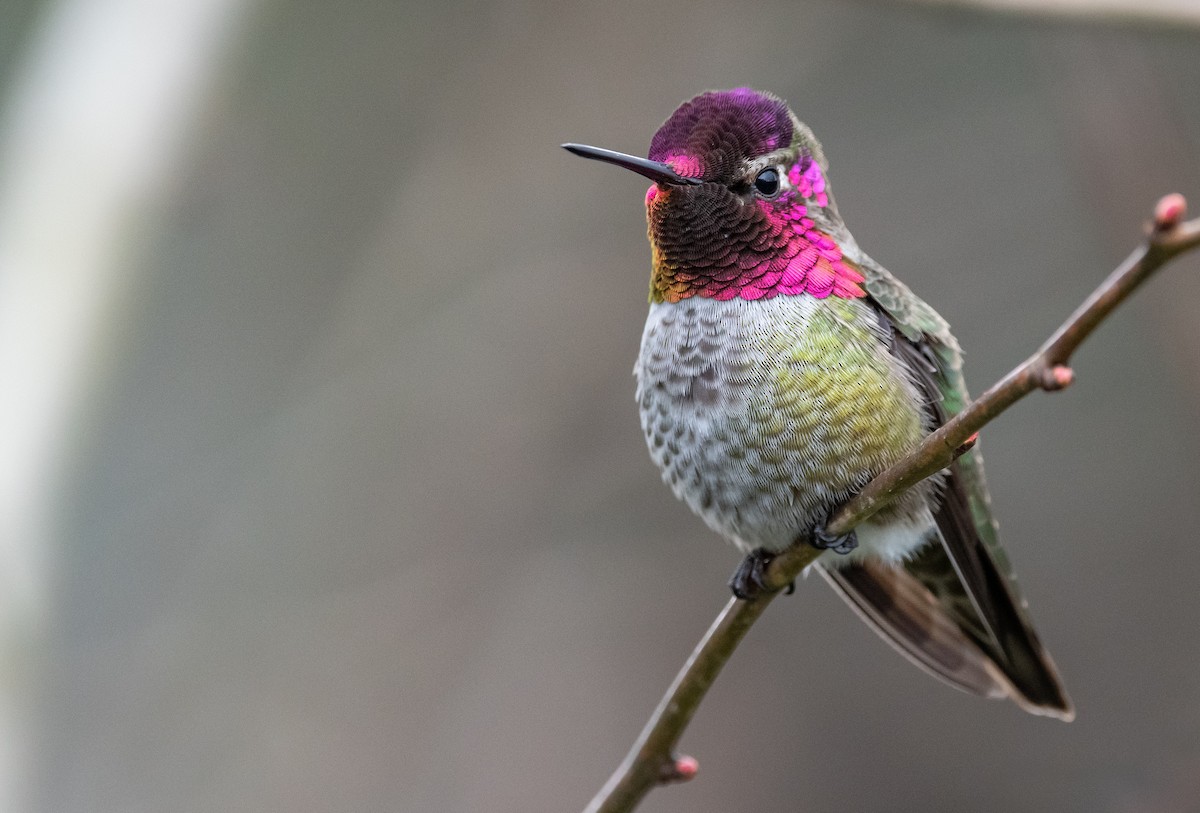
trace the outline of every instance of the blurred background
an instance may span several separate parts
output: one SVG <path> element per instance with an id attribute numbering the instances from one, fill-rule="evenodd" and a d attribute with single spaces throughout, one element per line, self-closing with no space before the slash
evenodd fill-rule
<path id="1" fill-rule="evenodd" d="M 569 139 L 639 153 L 678 103 L 702 90 L 747 84 L 783 95 L 824 141 L 841 210 L 862 245 L 950 319 L 968 355 L 967 379 L 978 392 L 1026 357 L 1134 246 L 1158 196 L 1179 190 L 1200 207 L 1200 34 L 1193 3 L 1163 3 L 1164 18 L 1027 16 L 890 2 L 683 3 L 396 2 L 305 3 L 280 0 L 7 0 L 0 10 L 0 555 L 0 809 L 37 811 L 516 811 L 581 809 L 617 764 L 691 648 L 724 602 L 737 555 L 674 500 L 643 449 L 630 374 L 644 320 L 649 262 L 640 178 L 571 157 L 556 146 Z M 1032 610 L 1079 709 L 1069 726 L 958 693 L 927 677 L 882 644 L 818 579 L 772 606 L 721 677 L 682 743 L 702 766 L 696 782 L 651 793 L 644 811 L 1194 811 L 1200 809 L 1200 484 L 1200 254 L 1172 264 L 1082 347 L 1071 390 L 1030 397 L 983 432 L 994 502 Z"/>

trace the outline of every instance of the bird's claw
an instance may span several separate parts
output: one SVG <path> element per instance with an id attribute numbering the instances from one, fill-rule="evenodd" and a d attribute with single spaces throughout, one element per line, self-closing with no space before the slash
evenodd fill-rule
<path id="1" fill-rule="evenodd" d="M 825 524 L 821 523 L 813 529 L 810 544 L 820 550 L 831 550 L 836 553 L 842 555 L 848 554 L 858 547 L 858 541 L 856 533 L 853 529 L 845 535 L 837 536 L 826 533 Z"/>
<path id="2" fill-rule="evenodd" d="M 729 581 L 729 586 L 736 597 L 745 600 L 751 600 L 765 592 L 773 591 L 766 583 L 766 571 L 771 561 L 775 558 L 775 554 L 762 548 L 758 548 L 747 555 L 737 568 Z M 790 595 L 794 592 L 795 586 L 793 581 L 786 588 L 786 594 Z"/>

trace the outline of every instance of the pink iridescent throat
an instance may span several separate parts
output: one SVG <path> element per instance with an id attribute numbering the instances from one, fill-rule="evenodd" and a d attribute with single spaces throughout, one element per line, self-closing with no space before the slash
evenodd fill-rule
<path id="1" fill-rule="evenodd" d="M 713 247 L 717 250 L 694 253 L 686 260 L 672 261 L 655 241 L 652 298 L 674 303 L 693 296 L 723 300 L 740 299 L 751 300 L 806 294 L 816 297 L 862 298 L 867 294 L 861 286 L 865 278 L 845 257 L 834 239 L 818 229 L 808 214 L 807 200 L 821 207 L 829 205 L 825 181 L 817 162 L 808 160 L 791 167 L 787 176 L 792 188 L 775 201 L 756 200 L 758 215 L 734 226 L 734 233 L 741 239 L 735 246 Z M 651 187 L 646 202 L 652 208 L 658 201 L 657 187 Z"/>

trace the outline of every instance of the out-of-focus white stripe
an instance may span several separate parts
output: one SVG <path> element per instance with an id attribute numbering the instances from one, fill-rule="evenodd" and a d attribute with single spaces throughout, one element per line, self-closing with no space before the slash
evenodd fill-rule
<path id="1" fill-rule="evenodd" d="M 247 0 L 64 0 L 48 7 L 13 81 L 9 106 L 0 115 L 0 450 L 0 810 L 19 810 L 25 758 L 21 713 L 42 616 L 54 482 L 91 390 L 101 381 L 119 304 L 135 282 L 127 271 L 158 203 L 170 192 L 172 170 L 187 147 L 189 133 L 250 4 Z"/>
<path id="2" fill-rule="evenodd" d="M 1145 21 L 1192 26 L 1200 25 L 1200 3 L 1196 0 L 907 0 L 916 3 L 937 6 L 952 6 L 975 7 L 1000 11 L 1041 16 L 1065 16 L 1079 19 Z"/>

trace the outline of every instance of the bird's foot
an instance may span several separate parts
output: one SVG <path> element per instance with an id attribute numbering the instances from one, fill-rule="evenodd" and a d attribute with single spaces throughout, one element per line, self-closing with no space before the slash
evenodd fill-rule
<path id="1" fill-rule="evenodd" d="M 845 535 L 837 536 L 827 533 L 825 527 L 829 520 L 837 510 L 830 512 L 823 521 L 813 528 L 809 544 L 820 550 L 831 550 L 841 555 L 848 554 L 858 547 L 858 541 L 856 533 L 853 529 Z"/>
<path id="2" fill-rule="evenodd" d="M 767 568 L 776 555 L 763 548 L 759 548 L 749 553 L 737 568 L 729 581 L 729 586 L 736 597 L 745 600 L 751 600 L 765 592 L 771 592 L 771 588 L 767 584 L 765 579 Z M 795 591 L 795 585 L 793 581 L 786 587 L 785 594 L 790 595 Z"/>

